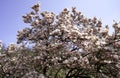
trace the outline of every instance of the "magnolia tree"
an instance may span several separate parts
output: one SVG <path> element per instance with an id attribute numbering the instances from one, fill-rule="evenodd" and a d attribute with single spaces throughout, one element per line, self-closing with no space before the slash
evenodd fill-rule
<path id="1" fill-rule="evenodd" d="M 41 12 L 39 11 L 40 7 L 40 4 L 37 4 L 32 7 L 33 11 L 32 11 L 24 16 L 23 17 L 23 21 L 28 24 L 30 24 L 30 27 L 25 28 L 22 30 L 18 31 L 17 39 L 18 41 L 17 42 L 20 46 L 12 52 L 5 50 L 6 51 L 2 54 L 6 54 L 3 56 L 1 56 L 0 61 L 1 66 L 0 72 L 2 72 L 1 77 L 5 77 L 5 78 L 9 77 L 14 78 L 12 77 L 28 78 L 30 77 L 35 78 L 119 78 L 120 76 L 120 24 L 116 22 L 113 25 L 114 30 L 113 34 L 109 34 L 109 25 L 103 26 L 101 20 L 98 20 L 96 17 L 92 18 L 88 18 L 84 16 L 81 12 L 77 11 L 75 7 L 72 7 L 72 10 L 70 11 L 66 8 L 61 12 L 57 15 L 56 15 L 52 12 L 46 12 L 48 11 Z M 27 44 L 33 46 L 30 48 L 26 48 Z"/>

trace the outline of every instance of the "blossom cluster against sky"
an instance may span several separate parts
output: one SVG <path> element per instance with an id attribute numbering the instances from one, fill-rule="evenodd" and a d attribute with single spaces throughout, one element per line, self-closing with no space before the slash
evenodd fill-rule
<path id="1" fill-rule="evenodd" d="M 30 25 L 24 24 L 24 22 L 22 20 L 22 16 L 31 11 L 31 9 L 30 7 L 37 3 L 39 1 L 40 1 L 41 5 L 41 11 L 48 11 L 53 12 L 57 14 L 63 10 L 65 8 L 67 8 L 71 10 L 71 7 L 75 6 L 76 7 L 78 11 L 82 12 L 85 16 L 89 18 L 93 18 L 95 16 L 99 19 L 101 19 L 104 25 L 108 24 L 110 27 L 110 32 L 112 32 L 112 23 L 114 23 L 113 20 L 120 21 L 120 0 L 2 0 L 0 2 L 0 41 L 1 39 L 4 43 L 8 44 L 12 42 L 16 42 L 17 38 L 16 40 L 17 31 L 29 26 Z"/>

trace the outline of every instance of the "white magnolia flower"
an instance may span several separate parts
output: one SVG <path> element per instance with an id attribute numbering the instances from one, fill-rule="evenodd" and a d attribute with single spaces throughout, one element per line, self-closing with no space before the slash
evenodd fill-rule
<path id="1" fill-rule="evenodd" d="M 10 60 L 12 61 L 16 61 L 17 59 L 17 57 L 14 57 Z"/>
<path id="2" fill-rule="evenodd" d="M 42 74 L 40 74 L 38 78 L 44 78 L 46 77 Z"/>
<path id="3" fill-rule="evenodd" d="M 49 34 L 51 35 L 55 34 L 60 33 L 60 30 L 58 29 L 56 29 Z"/>
<path id="4" fill-rule="evenodd" d="M 39 20 L 37 19 L 35 21 L 37 25 L 39 22 Z"/>
<path id="5" fill-rule="evenodd" d="M 118 36 L 120 36 L 120 33 L 115 34 Z"/>
<path id="6" fill-rule="evenodd" d="M 90 38 L 90 36 L 84 36 L 86 37 L 84 38 L 89 40 Z"/>
<path id="7" fill-rule="evenodd" d="M 93 42 L 97 40 L 99 38 L 96 36 L 91 36 L 91 41 L 93 41 Z"/>
<path id="8" fill-rule="evenodd" d="M 112 61 L 106 60 L 104 60 L 104 62 L 109 64 L 113 62 Z"/>
<path id="9" fill-rule="evenodd" d="M 101 44 L 100 40 L 99 42 L 98 40 L 95 44 L 98 46 L 102 45 Z"/>
<path id="10" fill-rule="evenodd" d="M 66 26 L 63 24 L 61 24 L 61 28 L 66 29 Z"/>
<path id="11" fill-rule="evenodd" d="M 100 33 L 108 33 L 109 29 L 107 28 L 101 27 L 100 29 Z"/>
<path id="12" fill-rule="evenodd" d="M 77 57 L 73 57 L 73 60 L 77 60 Z"/>
<path id="13" fill-rule="evenodd" d="M 17 44 L 13 43 L 9 43 L 11 44 L 8 46 L 8 52 L 11 53 L 17 50 L 18 46 L 17 48 Z"/>
<path id="14" fill-rule="evenodd" d="M 120 24 L 118 24 L 117 27 L 120 28 Z"/>
<path id="15" fill-rule="evenodd" d="M 105 39 L 103 38 L 101 40 L 100 38 L 97 42 L 96 40 L 95 46 L 96 44 L 98 48 L 102 48 L 102 46 L 106 44 Z"/>
<path id="16" fill-rule="evenodd" d="M 64 63 L 65 64 L 66 64 L 70 61 L 66 60 L 62 62 Z"/>

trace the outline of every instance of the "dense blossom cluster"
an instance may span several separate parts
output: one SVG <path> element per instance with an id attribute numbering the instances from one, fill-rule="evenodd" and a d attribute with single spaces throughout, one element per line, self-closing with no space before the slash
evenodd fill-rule
<path id="1" fill-rule="evenodd" d="M 39 13 L 39 9 L 40 5 L 38 4 L 37 4 L 32 7 L 33 11 L 23 16 L 23 21 L 26 23 L 30 24 L 31 27 L 24 28 L 23 30 L 18 31 L 17 40 L 18 38 L 17 44 L 18 42 L 19 46 L 16 44 L 10 44 L 7 49 L 8 50 L 4 50 L 0 56 L 0 77 L 11 78 L 17 78 L 15 77 L 24 78 L 119 78 L 120 76 L 120 24 L 116 22 L 113 25 L 114 30 L 113 34 L 109 34 L 109 25 L 103 26 L 101 20 L 98 20 L 96 17 L 92 18 L 88 18 L 84 16 L 81 12 L 77 11 L 75 7 L 72 7 L 72 11 L 70 11 L 66 8 L 58 15 L 56 15 L 52 12 L 48 12 L 46 11 Z M 30 48 L 25 47 L 28 45 L 28 44 L 33 46 Z M 0 41 L 0 51 L 1 49 L 1 43 Z"/>

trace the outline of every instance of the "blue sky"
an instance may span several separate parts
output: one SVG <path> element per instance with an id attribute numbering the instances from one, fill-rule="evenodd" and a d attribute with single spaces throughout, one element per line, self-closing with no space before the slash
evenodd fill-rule
<path id="1" fill-rule="evenodd" d="M 117 21 L 120 21 L 120 0 L 4 0 L 0 0 L 0 40 L 7 44 L 12 42 L 16 42 L 16 39 L 17 31 L 22 29 L 27 26 L 28 27 L 30 26 L 26 24 L 22 21 L 22 16 L 31 11 L 31 9 L 30 7 L 37 3 L 39 1 L 40 1 L 41 5 L 41 11 L 48 11 L 53 12 L 58 14 L 60 12 L 65 8 L 71 9 L 71 7 L 75 6 L 77 9 L 78 10 L 82 12 L 85 16 L 89 18 L 93 18 L 95 16 L 99 19 L 101 19 L 103 23 L 103 25 L 108 24 L 110 26 L 111 30 L 110 32 L 112 32 L 112 28 L 113 19 Z"/>

